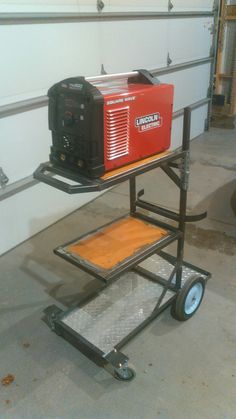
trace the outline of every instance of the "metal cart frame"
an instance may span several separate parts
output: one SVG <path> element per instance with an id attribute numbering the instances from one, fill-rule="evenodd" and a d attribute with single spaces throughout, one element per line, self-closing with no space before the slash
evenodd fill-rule
<path id="1" fill-rule="evenodd" d="M 45 310 L 47 322 L 56 333 L 64 338 L 99 365 L 104 366 L 119 378 L 125 380 L 133 379 L 134 373 L 128 366 L 128 357 L 119 350 L 125 344 L 163 311 L 174 303 L 180 293 L 182 286 L 183 270 L 188 269 L 193 271 L 206 282 L 210 278 L 210 273 L 183 261 L 186 222 L 198 221 L 206 217 L 206 213 L 191 215 L 186 215 L 187 195 L 189 172 L 189 148 L 190 142 L 191 108 L 187 107 L 184 111 L 182 148 L 176 151 L 161 154 L 154 159 L 146 159 L 138 165 L 130 165 L 120 171 L 116 171 L 101 178 L 92 180 L 77 175 L 73 172 L 66 171 L 49 163 L 41 164 L 34 174 L 35 178 L 67 193 L 82 193 L 103 190 L 129 179 L 130 193 L 130 217 L 143 221 L 167 230 L 167 236 L 127 258 L 114 268 L 107 271 L 97 269 L 91 264 L 85 263 L 66 250 L 71 242 L 55 249 L 55 253 L 66 260 L 103 281 L 104 285 L 98 294 L 94 293 L 80 303 L 76 310 L 81 310 L 96 299 L 106 288 L 116 281 L 127 271 L 131 271 L 162 287 L 154 307 L 146 318 L 139 323 L 109 351 L 104 351 L 90 341 L 82 334 L 66 324 L 65 320 L 75 309 L 64 311 L 55 306 L 50 306 Z M 144 193 L 144 189 L 136 193 L 136 176 L 158 167 L 161 168 L 179 189 L 179 213 L 175 212 L 149 202 L 141 198 Z M 140 263 L 156 253 L 172 267 L 167 279 L 162 276 L 140 266 Z M 150 214 L 154 214 L 177 223 L 177 227 L 150 216 L 144 215 L 138 208 L 147 210 Z M 177 240 L 177 251 L 175 257 L 163 251 L 164 247 Z M 54 176 L 59 175 L 67 178 L 65 183 Z M 166 300 L 167 292 L 171 292 L 170 297 Z M 89 234 L 96 234 L 99 229 Z M 69 180 L 77 183 L 72 185 Z"/>

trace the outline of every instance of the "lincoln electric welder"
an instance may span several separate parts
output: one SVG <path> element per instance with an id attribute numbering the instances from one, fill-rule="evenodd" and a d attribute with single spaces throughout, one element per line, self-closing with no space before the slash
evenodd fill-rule
<path id="1" fill-rule="evenodd" d="M 173 98 L 173 86 L 168 84 L 162 84 L 146 70 L 140 70 L 129 73 L 118 74 L 87 78 L 81 77 L 68 78 L 56 84 L 49 89 L 49 127 L 52 132 L 52 144 L 50 158 L 53 164 L 79 173 L 89 177 L 98 177 L 109 171 L 163 151 L 169 148 L 170 144 Z"/>

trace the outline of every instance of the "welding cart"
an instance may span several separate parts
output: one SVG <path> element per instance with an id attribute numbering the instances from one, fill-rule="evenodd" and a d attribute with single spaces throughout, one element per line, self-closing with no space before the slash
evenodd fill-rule
<path id="1" fill-rule="evenodd" d="M 205 284 L 210 277 L 209 273 L 184 261 L 183 257 L 186 222 L 197 221 L 204 218 L 207 214 L 187 215 L 186 210 L 189 169 L 189 151 L 191 108 L 185 108 L 184 113 L 182 148 L 174 151 L 167 151 L 111 171 L 96 179 L 91 179 L 48 163 L 41 164 L 34 174 L 35 178 L 51 186 L 70 194 L 101 191 L 128 180 L 130 188 L 130 213 L 125 216 L 56 248 L 55 254 L 103 282 L 102 288 L 77 306 L 64 311 L 54 305 L 45 310 L 47 321 L 53 331 L 68 341 L 98 365 L 106 367 L 119 380 L 131 380 L 135 375 L 134 369 L 129 366 L 128 357 L 120 351 L 122 347 L 165 309 L 171 307 L 171 316 L 180 321 L 186 321 L 197 311 L 204 295 Z M 179 211 L 175 212 L 149 202 L 143 199 L 144 191 L 136 192 L 136 176 L 157 168 L 162 169 L 179 190 Z M 177 243 L 176 257 L 167 253 L 164 248 L 176 240 Z"/>

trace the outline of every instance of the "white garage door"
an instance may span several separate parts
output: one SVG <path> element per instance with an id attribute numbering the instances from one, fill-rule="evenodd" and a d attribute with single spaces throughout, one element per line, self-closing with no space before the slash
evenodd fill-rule
<path id="1" fill-rule="evenodd" d="M 146 68 L 153 71 L 161 81 L 169 82 L 175 85 L 174 111 L 178 111 L 187 105 L 198 103 L 192 114 L 192 138 L 203 132 L 208 112 L 209 85 L 212 62 L 213 23 L 214 19 L 212 0 L 151 0 L 144 2 L 140 0 L 103 0 L 104 8 L 98 12 L 96 0 L 23 0 L 9 0 L 0 6 L 0 46 L 1 50 L 0 107 L 0 166 L 9 179 L 7 186 L 0 190 L 0 255 L 73 210 L 94 198 L 97 194 L 91 194 L 80 196 L 70 196 L 41 184 L 32 184 L 32 173 L 40 162 L 48 160 L 51 139 L 47 124 L 47 101 L 45 96 L 49 87 L 56 82 L 66 77 L 80 75 L 98 75 L 103 65 L 107 73 L 128 71 L 139 68 Z M 179 146 L 181 140 L 182 116 L 179 112 L 173 123 L 172 149 Z"/>

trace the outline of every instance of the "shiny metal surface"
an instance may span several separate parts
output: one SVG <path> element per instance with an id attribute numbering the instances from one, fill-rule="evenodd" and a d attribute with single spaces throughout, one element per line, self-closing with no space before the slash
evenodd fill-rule
<path id="1" fill-rule="evenodd" d="M 168 280 L 169 277 L 173 268 L 173 265 L 157 255 L 153 255 L 140 264 L 140 266 L 146 269 L 155 274 L 157 274 L 167 280 Z M 182 287 L 186 281 L 192 276 L 197 274 L 201 276 L 206 280 L 206 276 L 201 274 L 197 271 L 186 266 L 183 266 L 182 279 Z M 175 277 L 174 277 L 172 282 L 174 283 L 175 281 Z"/>
<path id="2" fill-rule="evenodd" d="M 61 321 L 81 335 L 87 340 L 106 354 L 113 350 L 116 345 L 151 315 L 163 290 L 163 286 L 144 278 L 140 275 L 132 271 L 125 274 L 118 280 L 104 290 L 96 297 L 81 308 L 76 308 L 63 316 Z M 174 266 L 155 254 L 140 265 L 165 278 L 167 280 Z M 198 272 L 184 266 L 183 273 L 183 283 L 190 277 Z M 174 293 L 168 290 L 162 302 L 162 305 L 168 301 Z"/>
<path id="3" fill-rule="evenodd" d="M 163 287 L 156 283 L 150 281 L 133 272 L 129 272 L 103 291 L 95 298 L 82 308 L 75 309 L 69 313 L 65 315 L 62 321 L 106 354 L 110 352 L 120 341 L 144 321 L 152 312 L 163 289 Z M 162 304 L 173 296 L 173 292 L 168 291 Z"/>
<path id="4" fill-rule="evenodd" d="M 134 71 L 130 72 L 119 73 L 109 74 L 104 74 L 97 76 L 86 77 L 85 79 L 90 82 L 93 81 L 97 82 L 101 81 L 112 80 L 125 79 L 136 76 L 139 74 L 138 71 Z"/>

